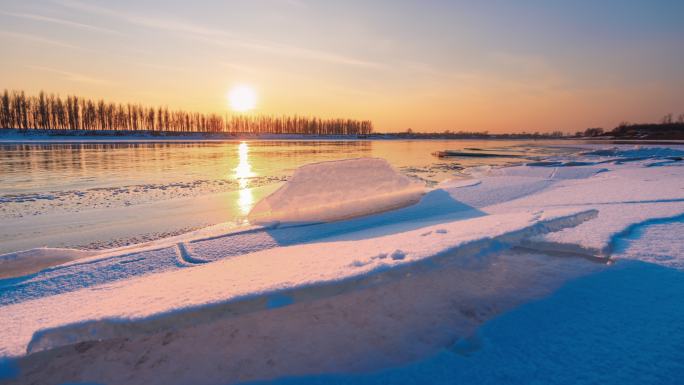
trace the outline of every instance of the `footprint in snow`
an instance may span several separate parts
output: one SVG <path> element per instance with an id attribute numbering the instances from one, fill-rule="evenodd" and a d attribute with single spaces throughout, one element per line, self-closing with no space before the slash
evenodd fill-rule
<path id="1" fill-rule="evenodd" d="M 387 253 L 381 253 L 371 258 L 372 259 L 383 259 L 387 257 L 388 256 Z"/>
<path id="2" fill-rule="evenodd" d="M 370 263 L 370 261 L 365 261 L 355 260 L 349 265 L 352 267 L 362 267 Z"/>
<path id="3" fill-rule="evenodd" d="M 394 260 L 402 260 L 406 257 L 406 253 L 405 253 L 401 250 L 396 250 L 391 254 L 391 258 Z"/>

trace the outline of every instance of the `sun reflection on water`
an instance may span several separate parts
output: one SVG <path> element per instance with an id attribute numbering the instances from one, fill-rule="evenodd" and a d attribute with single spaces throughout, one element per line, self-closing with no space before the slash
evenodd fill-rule
<path id="1" fill-rule="evenodd" d="M 251 209 L 254 202 L 254 199 L 251 188 L 249 188 L 249 179 L 256 175 L 252 170 L 249 161 L 249 147 L 247 142 L 241 142 L 238 147 L 238 158 L 239 162 L 237 166 L 234 170 L 234 176 L 238 182 L 239 190 L 239 194 L 237 203 L 240 210 L 243 215 L 247 215 Z"/>

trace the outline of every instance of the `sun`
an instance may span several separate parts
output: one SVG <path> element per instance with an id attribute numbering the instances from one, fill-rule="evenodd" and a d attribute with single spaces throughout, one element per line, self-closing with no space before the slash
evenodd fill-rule
<path id="1" fill-rule="evenodd" d="M 229 102 L 231 109 L 237 112 L 247 112 L 254 109 L 256 107 L 257 99 L 257 95 L 255 91 L 252 87 L 245 85 L 240 85 L 231 89 L 227 95 L 228 102 Z"/>

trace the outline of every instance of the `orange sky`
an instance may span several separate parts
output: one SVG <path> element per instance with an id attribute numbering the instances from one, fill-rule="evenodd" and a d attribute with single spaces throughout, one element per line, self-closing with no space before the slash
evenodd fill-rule
<path id="1" fill-rule="evenodd" d="M 3 52 L 0 87 L 34 92 L 43 91 L 209 112 L 230 112 L 225 94 L 239 83 L 252 86 L 258 94 L 256 114 L 294 114 L 372 119 L 377 131 L 436 131 L 453 130 L 506 132 L 563 130 L 569 132 L 595 126 L 611 128 L 622 121 L 656 121 L 665 113 L 684 114 L 684 28 L 677 18 L 684 10 L 681 2 L 657 1 L 632 6 L 610 1 L 597 5 L 590 1 L 542 7 L 528 2 L 380 1 L 374 3 L 279 0 L 142 4 L 131 1 L 118 2 L 63 0 L 28 2 L 8 0 L 0 12 L 0 42 Z"/>

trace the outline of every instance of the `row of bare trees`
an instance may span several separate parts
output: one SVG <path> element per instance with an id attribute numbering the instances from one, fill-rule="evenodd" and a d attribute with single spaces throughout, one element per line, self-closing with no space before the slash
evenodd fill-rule
<path id="1" fill-rule="evenodd" d="M 325 135 L 367 135 L 371 133 L 373 128 L 371 121 L 367 120 L 362 121 L 349 119 L 325 119 L 297 116 L 286 116 L 282 117 L 240 115 L 231 117 L 226 124 L 229 132 L 269 133 L 278 134 L 302 134 Z"/>
<path id="2" fill-rule="evenodd" d="M 280 117 L 241 115 L 226 117 L 216 114 L 206 114 L 176 110 L 170 110 L 166 107 L 148 107 L 137 104 L 119 104 L 73 96 L 68 96 L 64 99 L 57 95 L 41 92 L 36 96 L 28 96 L 22 91 L 4 91 L 0 99 L 0 128 L 29 129 L 71 130 L 151 131 L 168 132 L 213 132 L 324 135 L 366 135 L 372 132 L 372 122 L 346 119 L 325 119 L 296 116 L 290 117 L 286 116 Z"/>

